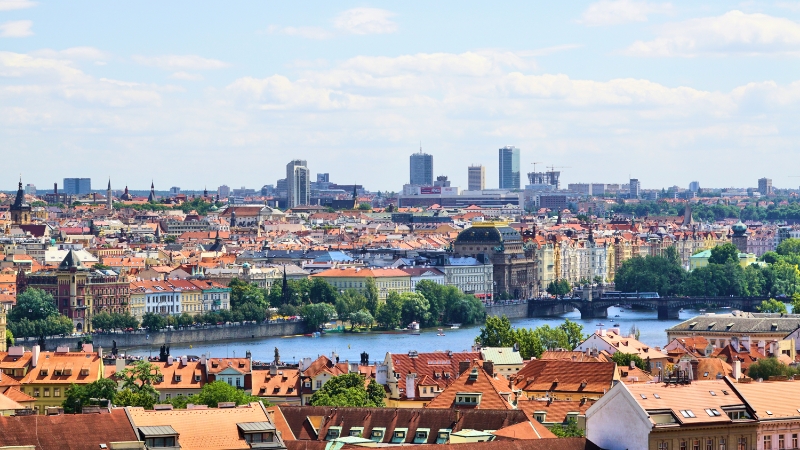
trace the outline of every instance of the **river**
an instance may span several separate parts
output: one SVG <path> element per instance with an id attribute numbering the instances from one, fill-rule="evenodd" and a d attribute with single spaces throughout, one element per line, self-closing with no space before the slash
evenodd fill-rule
<path id="1" fill-rule="evenodd" d="M 208 353 L 215 357 L 242 357 L 249 350 L 254 361 L 272 361 L 275 347 L 279 349 L 281 359 L 286 362 L 295 362 L 304 357 L 315 358 L 323 354 L 330 356 L 334 351 L 342 361 L 359 361 L 361 352 L 367 351 L 370 361 L 382 360 L 387 352 L 405 353 L 409 351 L 428 352 L 440 350 L 462 351 L 470 349 L 479 332 L 480 324 L 458 329 L 444 329 L 445 336 L 437 336 L 437 329 L 425 329 L 420 335 L 371 333 L 330 333 L 317 338 L 299 336 L 205 343 L 194 346 L 184 344 L 171 347 L 171 355 L 198 355 Z M 608 319 L 581 320 L 578 310 L 557 317 L 516 319 L 511 321 L 513 326 L 531 328 L 546 324 L 557 327 L 566 317 L 583 325 L 585 335 L 599 328 L 598 323 L 604 323 L 603 328 L 610 328 L 617 323 L 622 332 L 627 333 L 634 324 L 640 331 L 640 341 L 651 346 L 663 346 L 667 345 L 665 329 L 702 313 L 696 310 L 683 310 L 678 320 L 658 320 L 655 310 L 629 310 L 611 306 Z M 158 355 L 159 347 L 130 349 L 129 354 L 140 356 Z M 707 312 L 730 313 L 729 309 L 711 310 Z"/>

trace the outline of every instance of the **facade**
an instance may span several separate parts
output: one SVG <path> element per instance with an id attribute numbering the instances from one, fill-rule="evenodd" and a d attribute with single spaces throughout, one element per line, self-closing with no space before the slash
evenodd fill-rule
<path id="1" fill-rule="evenodd" d="M 468 169 L 468 190 L 472 191 L 485 190 L 485 167 L 481 165 L 471 166 Z"/>
<path id="2" fill-rule="evenodd" d="M 83 195 L 91 193 L 91 178 L 63 178 L 63 190 L 65 194 L 78 195 Z"/>
<path id="3" fill-rule="evenodd" d="M 730 314 L 702 315 L 694 317 L 667 329 L 667 340 L 690 338 L 701 336 L 706 338 L 711 345 L 717 348 L 722 348 L 734 341 L 749 349 L 752 343 L 779 341 L 786 339 L 792 339 L 796 341 L 800 336 L 800 315 L 790 314 L 776 314 L 740 313 L 736 315 Z"/>
<path id="4" fill-rule="evenodd" d="M 507 146 L 499 149 L 499 189 L 520 189 L 520 149 L 512 146 Z"/>
<path id="5" fill-rule="evenodd" d="M 759 193 L 763 196 L 771 195 L 775 192 L 773 192 L 772 180 L 768 178 L 760 178 L 758 181 L 758 189 Z"/>
<path id="6" fill-rule="evenodd" d="M 409 274 L 410 278 L 412 291 L 416 290 L 417 283 L 424 280 L 430 281 L 436 284 L 445 285 L 445 274 L 437 268 L 425 267 L 411 267 L 409 268 L 401 268 L 400 270 Z"/>
<path id="7" fill-rule="evenodd" d="M 456 255 L 477 258 L 479 254 L 487 255 L 492 265 L 493 270 L 492 283 L 492 292 L 500 294 L 505 293 L 516 299 L 531 298 L 537 286 L 535 252 L 532 246 L 524 245 L 521 234 L 504 222 L 479 222 L 459 234 L 453 243 L 453 250 Z"/>
<path id="8" fill-rule="evenodd" d="M 409 184 L 416 186 L 433 186 L 433 159 L 432 155 L 424 153 L 423 154 L 421 148 L 419 153 L 415 153 L 410 156 L 410 180 Z"/>
<path id="9" fill-rule="evenodd" d="M 17 278 L 17 291 L 22 292 L 28 288 L 39 288 L 51 294 L 60 313 L 71 318 L 77 332 L 91 331 L 91 316 L 104 311 L 111 313 L 122 313 L 129 312 L 130 302 L 130 285 L 123 276 L 113 272 L 90 269 L 83 265 L 73 249 L 69 251 L 56 270 L 39 271 L 26 275 L 22 271 Z"/>
<path id="10" fill-rule="evenodd" d="M 338 290 L 342 290 L 353 289 L 363 294 L 366 290 L 366 280 L 370 278 L 374 279 L 378 292 L 380 301 L 385 301 L 390 292 L 404 293 L 413 291 L 410 274 L 400 269 L 388 268 L 350 268 L 339 268 L 329 269 L 311 276 L 312 278 L 317 277 L 325 280 Z"/>
<path id="11" fill-rule="evenodd" d="M 310 172 L 307 166 L 307 161 L 303 160 L 292 160 L 286 167 L 287 179 L 286 177 L 287 187 L 287 207 L 290 208 L 300 205 L 306 205 L 310 204 Z"/>
<path id="12" fill-rule="evenodd" d="M 40 414 L 44 414 L 47 407 L 60 407 L 66 396 L 66 391 L 72 384 L 85 385 L 104 377 L 104 368 L 102 360 L 98 353 L 88 352 L 71 352 L 58 350 L 54 352 L 40 352 L 37 345 L 32 352 L 31 368 L 21 382 L 21 390 L 25 393 L 36 399 L 35 410 Z"/>
<path id="13" fill-rule="evenodd" d="M 487 254 L 480 254 L 475 256 L 443 256 L 437 259 L 434 266 L 444 274 L 444 284 L 457 287 L 461 292 L 474 294 L 485 297 L 494 293 L 493 265 Z"/>
<path id="14" fill-rule="evenodd" d="M 629 182 L 629 198 L 639 198 L 641 194 L 641 185 L 639 180 L 637 179 L 630 179 Z"/>
<path id="15" fill-rule="evenodd" d="M 728 378 L 675 385 L 642 383 L 638 384 L 618 383 L 605 395 L 586 411 L 586 437 L 602 448 L 610 450 L 642 449 L 655 450 L 719 450 L 752 450 L 763 448 L 756 446 L 758 426 L 743 398 L 737 392 Z"/>

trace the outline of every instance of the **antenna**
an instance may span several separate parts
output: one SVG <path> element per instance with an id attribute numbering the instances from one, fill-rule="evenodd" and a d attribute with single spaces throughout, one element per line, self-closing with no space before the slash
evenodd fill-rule
<path id="1" fill-rule="evenodd" d="M 536 164 L 540 164 L 543 162 L 534 162 L 530 163 L 533 164 L 534 168 L 533 168 L 534 170 L 532 171 L 536 172 Z"/>

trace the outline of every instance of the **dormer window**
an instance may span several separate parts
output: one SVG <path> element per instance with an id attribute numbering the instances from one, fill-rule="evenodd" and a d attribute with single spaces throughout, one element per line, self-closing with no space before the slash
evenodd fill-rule
<path id="1" fill-rule="evenodd" d="M 331 426 L 328 430 L 326 436 L 326 440 L 330 441 L 339 438 L 341 434 L 342 428 L 343 427 L 337 426 Z"/>
<path id="2" fill-rule="evenodd" d="M 535 420 L 540 423 L 544 423 L 546 419 L 546 412 L 544 411 L 535 411 L 534 416 Z"/>
<path id="3" fill-rule="evenodd" d="M 182 376 L 179 374 L 175 374 L 175 382 L 181 382 L 182 380 Z"/>
<path id="4" fill-rule="evenodd" d="M 450 429 L 442 429 L 438 431 L 437 437 L 436 444 L 442 445 L 448 443 L 450 434 L 452 430 Z"/>
<path id="5" fill-rule="evenodd" d="M 413 443 L 416 444 L 423 444 L 427 443 L 427 440 L 430 432 L 430 428 L 418 428 L 415 432 Z"/>
<path id="6" fill-rule="evenodd" d="M 393 433 L 391 441 L 391 443 L 401 443 L 405 440 L 408 429 L 406 428 L 397 428 Z"/>
<path id="7" fill-rule="evenodd" d="M 456 396 L 455 403 L 456 405 L 465 406 L 477 406 L 480 404 L 482 393 L 459 392 Z"/>
<path id="8" fill-rule="evenodd" d="M 370 440 L 374 442 L 378 443 L 382 442 L 383 439 L 385 434 L 385 428 L 381 427 L 377 428 L 373 428 L 370 436 Z"/>

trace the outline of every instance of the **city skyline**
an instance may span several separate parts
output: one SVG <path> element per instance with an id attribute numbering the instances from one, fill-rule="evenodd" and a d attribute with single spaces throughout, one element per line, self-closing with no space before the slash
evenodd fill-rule
<path id="1" fill-rule="evenodd" d="M 771 177 L 776 187 L 796 186 L 794 169 L 778 162 L 794 156 L 798 84 L 793 76 L 800 39 L 800 10 L 787 4 L 650 3 L 625 0 L 546 5 L 508 3 L 499 8 L 462 7 L 454 3 L 397 5 L 386 2 L 322 4 L 310 11 L 289 4 L 276 9 L 255 2 L 197 10 L 193 27 L 177 19 L 185 13 L 185 4 L 158 5 L 89 3 L 79 4 L 2 0 L 0 4 L 0 87 L 4 100 L 0 112 L 6 118 L 0 130 L 11 173 L 28 173 L 25 181 L 43 187 L 72 174 L 100 180 L 112 176 L 120 186 L 146 186 L 151 179 L 187 186 L 217 158 L 240 161 L 235 174 L 208 170 L 207 183 L 261 186 L 283 177 L 285 160 L 302 158 L 337 179 L 354 179 L 377 190 L 398 190 L 407 174 L 392 169 L 421 143 L 437 162 L 437 175 L 446 174 L 455 186 L 467 186 L 466 161 L 487 167 L 486 186 L 498 186 L 495 150 L 508 143 L 521 149 L 521 173 L 528 173 L 533 162 L 568 166 L 563 182 L 622 181 L 635 172 L 646 188 L 703 180 L 705 186 L 724 186 L 755 177 Z M 659 159 L 658 171 L 647 167 L 653 159 Z M 129 163 L 145 165 L 130 171 Z"/>

